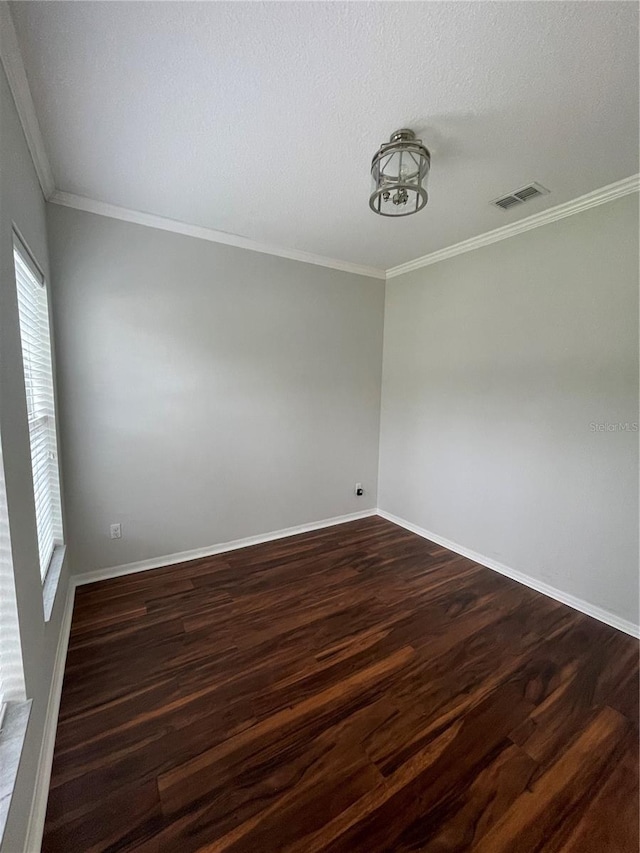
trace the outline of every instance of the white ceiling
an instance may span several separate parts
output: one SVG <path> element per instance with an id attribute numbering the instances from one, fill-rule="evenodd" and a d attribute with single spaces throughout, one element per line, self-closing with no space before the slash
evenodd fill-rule
<path id="1" fill-rule="evenodd" d="M 17 2 L 10 6 L 57 189 L 292 249 L 385 269 L 521 219 L 638 172 L 638 4 L 630 2 L 291 2 Z M 422 213 L 397 220 L 377 216 L 368 209 L 370 159 L 381 142 L 401 125 L 415 129 L 432 151 L 430 202 Z M 533 181 L 543 184 L 552 193 L 507 213 L 488 205 L 491 199 Z"/>

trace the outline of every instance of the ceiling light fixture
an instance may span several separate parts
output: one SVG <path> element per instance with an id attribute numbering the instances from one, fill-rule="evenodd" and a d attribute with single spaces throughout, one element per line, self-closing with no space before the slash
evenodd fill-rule
<path id="1" fill-rule="evenodd" d="M 373 182 L 373 190 L 368 203 L 374 212 L 384 216 L 404 216 L 418 212 L 424 208 L 428 200 L 426 184 L 430 166 L 430 153 L 411 129 L 401 129 L 392 134 L 389 142 L 382 145 L 372 160 L 371 171 Z"/>

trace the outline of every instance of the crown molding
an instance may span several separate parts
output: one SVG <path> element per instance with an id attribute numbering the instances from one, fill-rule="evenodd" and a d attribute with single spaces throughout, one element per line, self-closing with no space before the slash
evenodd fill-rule
<path id="1" fill-rule="evenodd" d="M 128 222 L 226 245 L 338 270 L 345 272 L 385 280 L 386 274 L 384 270 L 296 250 L 292 250 L 265 243 L 258 242 L 248 238 L 195 225 L 98 201 L 85 197 L 57 190 L 47 199 L 52 203 Z"/>
<path id="2" fill-rule="evenodd" d="M 295 250 L 290 250 L 228 233 L 118 206 L 77 195 L 56 190 L 49 194 L 48 199 L 52 203 L 132 223 L 258 252 L 335 269 L 349 273 L 387 280 L 421 268 L 500 241 L 586 210 L 640 190 L 640 174 L 624 179 L 542 212 L 391 268 L 384 270 Z"/>
<path id="3" fill-rule="evenodd" d="M 164 230 L 235 247 L 378 279 L 387 280 L 438 262 L 494 243 L 572 215 L 623 196 L 640 191 L 640 175 L 634 175 L 542 212 L 385 270 L 256 241 L 248 238 L 98 201 L 56 189 L 51 168 L 46 152 L 10 10 L 7 0 L 0 0 L 0 56 L 42 191 L 46 199 L 56 204 L 158 229 Z"/>
<path id="4" fill-rule="evenodd" d="M 44 145 L 40 127 L 35 110 L 25 69 L 8 3 L 3 0 L 0 4 L 0 59 L 4 68 L 15 105 L 43 194 L 48 199 L 55 190 L 53 176 Z"/>
<path id="5" fill-rule="evenodd" d="M 640 174 L 629 177 L 537 214 L 488 232 L 391 268 L 386 271 L 386 278 L 390 279 L 438 262 L 500 241 L 586 210 L 640 190 Z"/>

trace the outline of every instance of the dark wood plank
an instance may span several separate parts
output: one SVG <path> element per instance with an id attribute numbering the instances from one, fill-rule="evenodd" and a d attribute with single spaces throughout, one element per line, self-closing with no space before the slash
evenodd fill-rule
<path id="1" fill-rule="evenodd" d="M 627 742 L 620 751 L 620 760 L 611 766 L 610 776 L 599 779 L 595 795 L 586 808 L 582 809 L 573 824 L 571 833 L 567 840 L 562 842 L 560 849 L 562 853 L 602 853 L 602 851 L 615 851 L 640 850 L 640 813 L 637 783 L 638 768 L 637 739 L 632 730 L 627 736 Z"/>
<path id="2" fill-rule="evenodd" d="M 624 754 L 631 723 L 611 708 L 603 708 L 592 720 L 564 754 L 537 781 L 528 792 L 516 801 L 496 825 L 480 841 L 474 848 L 479 853 L 505 853 L 517 850 L 523 853 L 534 853 L 544 845 L 549 852 L 561 849 L 572 828 L 576 824 L 582 802 L 594 799 L 602 779 L 607 777 Z"/>
<path id="3" fill-rule="evenodd" d="M 65 675 L 43 847 L 44 853 L 113 853 L 117 851 L 201 853 L 351 853 L 480 851 L 484 853 L 638 853 L 638 644 L 632 639 L 375 516 L 367 519 L 187 563 L 78 588 Z"/>

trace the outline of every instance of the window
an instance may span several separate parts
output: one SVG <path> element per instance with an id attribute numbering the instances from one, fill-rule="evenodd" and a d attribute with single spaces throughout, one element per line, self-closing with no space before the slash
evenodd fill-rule
<path id="1" fill-rule="evenodd" d="M 0 446 L 0 846 L 2 841 L 12 793 L 16 778 L 30 712 L 31 702 L 25 701 L 25 691 L 13 569 L 12 555 L 1 444 Z"/>
<path id="2" fill-rule="evenodd" d="M 22 659 L 16 607 L 11 547 L 2 458 L 2 450 L 0 445 L 0 729 L 7 701 L 24 701 L 24 684 L 22 670 Z"/>
<path id="3" fill-rule="evenodd" d="M 41 579 L 44 580 L 56 546 L 63 541 L 55 414 L 47 290 L 43 274 L 22 242 L 17 237 L 14 241 L 14 257 L 27 407 Z"/>

